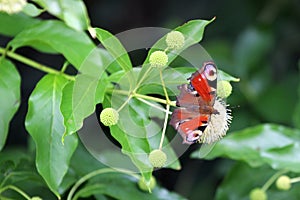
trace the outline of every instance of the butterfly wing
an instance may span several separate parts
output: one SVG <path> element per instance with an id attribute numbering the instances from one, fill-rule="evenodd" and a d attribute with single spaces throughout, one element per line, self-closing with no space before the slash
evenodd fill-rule
<path id="1" fill-rule="evenodd" d="M 189 89 L 187 84 L 183 84 L 179 86 L 178 87 L 179 91 L 180 89 L 180 93 L 178 97 L 177 98 L 176 105 L 179 107 L 190 107 L 195 106 L 199 107 L 199 99 L 200 98 L 194 91 Z"/>
<path id="2" fill-rule="evenodd" d="M 197 142 L 200 138 L 208 123 L 211 111 L 208 110 L 207 104 L 203 105 L 203 101 L 202 98 L 189 89 L 187 84 L 183 84 L 178 87 L 181 92 L 177 99 L 177 104 L 178 108 L 173 111 L 170 123 L 180 134 L 183 137 L 184 143 L 191 144 Z"/>
<path id="3" fill-rule="evenodd" d="M 179 108 L 174 110 L 170 123 L 180 134 L 183 138 L 184 139 L 183 143 L 191 144 L 196 142 L 197 141 L 198 141 L 202 134 L 208 123 L 209 117 L 209 115 L 205 114 L 201 114 L 192 110 L 190 109 L 192 108 Z"/>
<path id="4" fill-rule="evenodd" d="M 192 75 L 190 79 L 191 84 L 194 89 L 202 100 L 207 104 L 212 106 L 214 103 L 215 98 L 216 94 L 217 80 L 217 69 L 214 63 L 212 62 L 205 62 L 202 68 L 194 73 Z"/>
<path id="5" fill-rule="evenodd" d="M 215 99 L 216 94 L 217 76 L 217 68 L 213 62 L 205 62 L 200 70 L 198 70 L 189 78 L 190 82 L 189 84 L 185 84 L 178 86 L 180 93 L 177 99 L 176 104 L 179 108 L 175 109 L 172 115 L 170 123 L 182 136 L 185 143 L 191 144 L 201 140 L 199 139 L 206 128 L 211 115 L 216 113 L 213 107 Z"/>

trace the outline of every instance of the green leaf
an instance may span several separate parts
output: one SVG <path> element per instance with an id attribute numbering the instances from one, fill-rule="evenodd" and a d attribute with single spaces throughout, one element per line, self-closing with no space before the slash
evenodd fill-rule
<path id="1" fill-rule="evenodd" d="M 107 80 L 113 83 L 118 83 L 119 80 L 125 75 L 125 71 L 121 70 L 119 71 L 118 71 L 110 75 Z M 136 69 L 138 68 L 133 68 L 133 71 Z"/>
<path id="2" fill-rule="evenodd" d="M 76 200 L 81 197 L 85 198 L 91 196 L 95 194 L 100 194 L 104 193 L 105 189 L 106 186 L 103 184 L 92 184 L 94 185 L 90 185 L 86 186 L 76 193 L 76 194 L 73 199 Z"/>
<path id="3" fill-rule="evenodd" d="M 22 13 L 14 14 L 10 15 L 6 13 L 2 12 L 0 12 L 0 25 L 1 23 L 0 29 L 0 33 L 7 36 L 14 36 L 16 35 L 23 30 L 35 24 L 36 23 L 40 22 L 40 20 L 33 18 L 30 17 Z"/>
<path id="4" fill-rule="evenodd" d="M 167 66 L 169 66 L 172 61 L 184 50 L 193 45 L 201 41 L 202 40 L 205 27 L 209 24 L 215 19 L 213 18 L 214 19 L 208 21 L 206 20 L 192 20 L 182 25 L 173 30 L 179 31 L 183 34 L 185 38 L 185 42 L 184 46 L 180 49 L 167 52 L 168 57 L 168 61 Z M 149 58 L 152 52 L 156 51 L 157 50 L 165 50 L 167 47 L 165 40 L 166 38 L 166 34 L 165 36 L 161 38 L 158 42 L 155 43 L 148 53 L 148 55 L 142 67 L 142 70 L 139 76 L 138 80 L 140 81 L 144 75 L 148 70 L 149 66 L 150 68 L 149 62 Z"/>
<path id="5" fill-rule="evenodd" d="M 109 32 L 103 29 L 99 28 L 95 28 L 97 38 L 101 43 L 108 51 L 115 60 L 116 58 L 116 60 L 125 72 L 131 71 L 132 69 L 132 65 L 129 57 L 126 50 L 118 39 L 119 38 L 117 38 Z"/>
<path id="6" fill-rule="evenodd" d="M 24 191 L 30 196 L 32 195 L 37 196 L 43 197 L 45 199 L 57 199 L 49 189 L 42 178 L 36 170 L 34 163 L 35 156 L 31 152 L 30 154 L 26 148 L 18 148 L 15 147 L 11 148 L 9 147 L 4 149 L 0 154 L 0 184 L 1 189 L 8 185 L 12 185 L 19 188 Z M 6 191 L 8 192 L 1 193 L 1 199 L 23 199 L 18 195 L 14 192 L 10 191 Z"/>
<path id="7" fill-rule="evenodd" d="M 60 107 L 62 95 L 62 89 L 68 81 L 61 76 L 48 74 L 44 77 L 36 86 L 29 99 L 29 105 L 28 112 L 26 117 L 25 124 L 27 130 L 34 140 L 36 144 L 36 166 L 39 173 L 44 179 L 51 190 L 57 196 L 59 196 L 58 190 L 63 178 L 67 171 L 71 157 L 77 145 L 77 137 L 74 135 L 65 139 L 64 144 L 61 141 L 64 131 L 63 117 L 60 110 Z"/>
<path id="8" fill-rule="evenodd" d="M 0 111 L 0 151 L 1 151 L 5 144 L 6 139 L 8 134 L 9 124 L 14 115 L 18 109 L 20 104 L 20 89 L 21 79 L 19 74 L 17 70 L 13 64 L 9 61 L 5 59 L 0 59 L 0 94 L 1 98 Z"/>
<path id="9" fill-rule="evenodd" d="M 83 176 L 90 172 L 91 172 L 98 169 L 106 167 L 105 165 L 104 165 L 98 160 L 89 152 L 87 150 L 83 143 L 81 143 L 80 140 L 77 148 L 73 156 L 72 157 L 70 165 L 70 170 L 76 172 L 76 175 Z"/>
<path id="10" fill-rule="evenodd" d="M 104 58 L 108 61 L 106 66 L 104 67 L 106 67 L 106 71 L 111 74 L 112 74 L 122 71 L 122 69 L 119 64 L 117 59 L 114 58 L 111 54 L 111 53 L 104 49 L 100 47 L 101 48 L 97 48 L 103 52 L 100 53 L 102 53 Z"/>
<path id="11" fill-rule="evenodd" d="M 111 127 L 112 136 L 122 145 L 122 151 L 131 158 L 133 162 L 139 169 L 143 173 L 145 167 L 144 164 L 148 162 L 147 156 L 153 149 L 158 149 L 161 137 L 161 133 L 163 125 L 164 113 L 161 109 L 164 109 L 159 103 L 151 102 L 153 107 L 137 99 L 133 98 L 129 102 L 119 113 L 119 122 L 118 127 Z M 164 73 L 164 77 L 167 87 L 172 87 L 177 89 L 177 85 L 186 81 L 187 73 L 191 71 L 183 67 L 174 69 L 170 68 Z M 149 94 L 163 94 L 163 92 L 151 87 L 156 84 L 161 90 L 161 82 L 158 74 L 151 73 L 154 76 L 149 76 L 144 85 L 138 91 L 138 93 Z M 171 147 L 167 138 L 165 138 L 163 145 L 163 150 L 167 155 L 167 167 L 175 169 L 180 169 L 180 163 L 178 162 L 178 158 Z M 113 92 L 112 97 L 107 98 L 104 107 L 108 107 L 112 106 L 113 108 L 117 109 L 125 102 L 128 97 L 126 96 L 120 96 L 119 91 Z M 112 75 L 107 79 L 113 80 L 117 82 L 121 90 L 128 90 L 128 77 L 123 72 L 116 76 Z M 136 77 L 140 73 L 140 68 L 134 68 L 132 74 Z M 108 99 L 111 102 L 107 102 Z M 116 78 L 111 78 L 113 76 Z M 143 152 L 138 152 L 140 150 Z M 161 108 L 157 109 L 157 107 Z"/>
<path id="12" fill-rule="evenodd" d="M 101 194 L 95 194 L 93 195 L 95 199 L 96 200 L 108 200 L 110 199 L 105 196 Z"/>
<path id="13" fill-rule="evenodd" d="M 70 189 L 70 187 L 78 181 L 78 177 L 81 177 L 87 174 L 92 171 L 94 171 L 98 169 L 106 167 L 105 165 L 104 165 L 94 157 L 93 157 L 91 153 L 87 151 L 86 147 L 81 142 L 81 140 L 79 140 L 78 145 L 71 159 L 68 172 L 64 177 L 63 181 L 60 186 L 59 190 L 62 194 L 62 191 L 66 191 Z"/>
<path id="14" fill-rule="evenodd" d="M 45 11 L 42 9 L 37 8 L 34 4 L 30 3 L 27 3 L 25 7 L 23 8 L 22 12 L 29 16 L 34 17 L 38 16 L 39 15 L 43 12 Z"/>
<path id="15" fill-rule="evenodd" d="M 251 71 L 260 70 L 264 63 L 261 61 L 265 61 L 265 57 L 267 56 L 271 49 L 274 44 L 274 38 L 271 32 L 263 29 L 259 29 L 254 27 L 250 27 L 243 31 L 240 35 L 237 40 L 234 50 L 233 57 L 234 55 L 235 65 L 240 67 L 236 67 L 236 73 L 241 77 L 247 77 Z M 248 57 L 251 56 L 251 59 Z"/>
<path id="16" fill-rule="evenodd" d="M 130 157 L 132 161 L 142 174 L 146 181 L 150 181 L 152 174 L 152 167 L 148 159 L 148 154 L 151 150 L 150 145 L 146 139 L 147 135 L 146 135 L 145 131 L 142 130 L 146 128 L 139 125 L 133 123 L 135 119 L 139 123 L 143 123 L 143 120 L 137 119 L 130 117 L 129 110 L 133 108 L 127 104 L 122 110 L 119 114 L 119 122 L 122 124 L 118 125 L 110 126 L 110 131 L 112 136 L 121 144 L 122 148 L 122 152 Z M 109 101 L 106 98 L 102 105 L 105 107 L 117 107 L 123 103 L 125 98 L 121 96 L 120 98 L 118 95 L 116 97 Z M 146 113 L 142 113 L 140 114 L 146 115 Z M 136 132 L 138 131 L 142 131 L 142 132 Z"/>
<path id="17" fill-rule="evenodd" d="M 218 70 L 218 80 L 231 81 L 235 82 L 239 82 L 241 80 L 238 78 L 234 77 L 223 71 L 219 69 Z"/>
<path id="18" fill-rule="evenodd" d="M 232 167 L 221 184 L 218 188 L 216 195 L 216 200 L 228 200 L 226 199 L 235 200 L 248 200 L 251 190 L 258 187 L 261 188 L 276 172 L 267 166 L 263 166 L 258 168 L 252 168 L 244 163 L 238 163 Z M 288 191 L 281 191 L 276 188 L 273 184 L 266 192 L 269 199 L 283 199 L 296 200 L 300 198 L 299 192 L 300 186 L 299 184 L 293 184 L 292 188 Z"/>
<path id="19" fill-rule="evenodd" d="M 283 126 L 272 124 L 263 124 L 232 133 L 221 140 L 217 143 L 211 152 L 207 155 L 206 159 L 212 159 L 217 157 L 224 156 L 236 160 L 240 160 L 246 162 L 253 167 L 257 167 L 266 164 L 277 170 L 286 169 L 295 172 L 300 172 L 300 156 L 298 152 L 300 151 L 300 130 L 292 129 Z M 192 155 L 193 158 L 198 158 L 200 153 L 195 151 Z"/>
<path id="20" fill-rule="evenodd" d="M 23 46 L 30 46 L 38 49 L 45 52 L 57 52 L 62 54 L 76 69 L 80 69 L 81 65 L 94 48 L 95 46 L 85 33 L 76 31 L 70 28 L 63 23 L 59 21 L 53 20 L 48 20 L 37 23 L 18 34 L 14 39 L 10 41 L 9 45 L 15 50 Z"/>
<path id="21" fill-rule="evenodd" d="M 84 1 L 76 0 L 50 0 L 52 1 L 44 0 L 33 0 L 37 3 L 42 7 L 48 11 L 48 12 L 62 20 L 69 26 L 76 30 L 82 31 L 87 29 L 90 23 L 90 22 L 86 8 L 83 2 Z"/>
<path id="22" fill-rule="evenodd" d="M 297 86 L 300 82 L 299 76 L 295 74 L 289 74 L 291 75 L 286 74 L 279 83 L 279 81 L 275 84 L 272 82 L 260 92 L 256 98 L 251 101 L 252 108 L 263 120 L 267 121 L 271 121 L 275 123 L 282 124 L 291 124 L 293 118 L 292 114 L 295 110 L 297 103 L 297 93 L 294 91 L 297 91 Z M 258 80 L 254 80 L 250 82 L 249 87 L 255 92 L 260 91 L 251 85 L 258 83 Z M 264 79 L 266 77 L 260 77 Z M 277 106 L 279 105 L 285 105 L 283 106 Z"/>
<path id="23" fill-rule="evenodd" d="M 95 94 L 98 84 L 98 80 L 89 76 L 83 75 L 77 75 L 75 81 L 68 84 L 63 90 L 63 97 L 61 105 L 61 111 L 63 115 L 64 119 L 64 123 L 66 127 L 65 134 L 63 135 L 70 135 L 74 133 L 78 130 L 83 126 L 83 120 L 88 116 L 94 112 L 95 108 Z"/>
<path id="24" fill-rule="evenodd" d="M 126 200 L 130 199 L 135 200 L 143 199 L 152 200 L 172 200 L 185 199 L 185 198 L 175 193 L 166 190 L 158 186 L 155 187 L 152 191 L 152 193 L 144 192 L 139 189 L 137 185 L 137 179 L 130 176 L 118 173 L 107 173 L 98 176 L 89 181 L 89 183 L 79 191 L 76 195 L 78 197 L 88 197 L 92 195 L 99 194 L 103 194 L 106 196 L 111 197 L 115 199 Z"/>
<path id="25" fill-rule="evenodd" d="M 81 128 L 83 124 L 83 120 L 94 112 L 96 104 L 100 103 L 103 101 L 106 89 L 109 85 L 107 81 L 106 82 L 107 75 L 105 71 L 110 65 L 113 62 L 110 56 L 109 57 L 106 50 L 95 48 L 86 58 L 82 64 L 80 70 L 81 74 L 77 75 L 74 82 L 71 82 L 64 88 L 62 101 L 61 108 L 62 113 L 64 117 L 64 121 L 66 128 L 65 135 L 69 135 L 75 132 Z"/>
<path id="26" fill-rule="evenodd" d="M 26 149 L 21 148 L 17 148 L 9 149 L 11 148 L 6 148 L 1 152 L 0 153 L 0 174 L 3 173 L 3 174 L 8 173 L 9 173 L 16 170 L 22 163 L 22 161 L 28 161 L 31 159 L 30 155 L 27 154 Z M 20 166 L 23 167 L 25 166 Z"/>
<path id="27" fill-rule="evenodd" d="M 156 108 L 153 108 L 146 104 L 134 98 L 127 103 L 119 113 L 119 120 L 118 124 L 110 127 L 111 135 L 122 145 L 122 152 L 130 157 L 132 161 L 147 181 L 149 181 L 151 177 L 152 167 L 148 160 L 148 156 L 151 151 L 159 148 L 159 145 L 161 137 L 161 132 L 163 124 L 164 112 Z M 166 137 L 164 143 L 162 150 L 167 154 L 167 166 L 176 169 L 180 169 L 180 165 L 177 157 L 167 139 Z M 111 106 L 116 109 L 118 108 L 126 101 L 127 97 L 118 95 L 113 93 L 110 102 L 104 100 L 104 107 L 109 107 Z M 157 107 L 162 107 L 158 104 L 152 103 Z M 124 85 L 121 81 L 120 85 Z"/>
<path id="28" fill-rule="evenodd" d="M 95 105 L 99 103 L 102 103 L 103 102 L 106 90 L 110 84 L 111 83 L 107 80 L 107 76 L 104 77 L 100 79 L 99 80 L 97 84 L 96 92 L 95 97 L 95 103 L 94 103 Z"/>
<path id="29" fill-rule="evenodd" d="M 187 80 L 196 69 L 191 67 L 177 67 L 175 68 L 168 68 L 163 71 L 163 79 L 165 83 L 166 87 L 168 91 L 168 95 L 171 96 L 179 95 L 179 91 L 177 87 L 182 84 L 187 83 Z M 162 86 L 162 85 L 160 77 L 159 72 L 158 70 L 154 70 L 150 72 L 148 76 L 143 82 L 138 90 L 138 93 L 145 94 L 158 94 L 164 96 L 165 96 Z M 140 73 L 140 69 L 139 67 L 139 71 Z"/>
<path id="30" fill-rule="evenodd" d="M 300 129 L 300 83 L 298 84 L 297 95 L 298 93 L 297 103 L 294 113 L 293 118 L 294 126 Z M 300 59 L 298 62 L 298 67 L 300 70 Z M 298 77 L 300 77 L 300 73 L 299 72 Z"/>
<path id="31" fill-rule="evenodd" d="M 5 185 L 16 185 L 20 183 L 21 182 L 28 181 L 26 182 L 31 181 L 44 186 L 44 182 L 41 177 L 37 172 L 34 165 L 34 157 L 33 155 L 28 153 L 28 151 L 24 148 L 15 148 L 17 147 L 12 148 L 8 147 L 9 148 L 5 148 L 5 150 L 0 153 L 0 176 L 1 188 Z"/>
<path id="32" fill-rule="evenodd" d="M 163 71 L 163 78 L 168 91 L 173 92 L 168 95 L 177 94 L 179 93 L 177 87 L 179 85 L 187 82 L 187 78 L 191 76 L 191 73 L 195 72 L 195 69 L 190 67 L 178 67 L 176 68 L 167 68 L 167 69 Z M 159 94 L 163 96 L 164 96 L 164 93 L 161 85 L 161 81 L 159 75 L 159 71 L 153 70 L 141 85 L 137 92 L 140 94 Z M 119 71 L 117 72 L 112 74 L 107 78 L 107 82 L 108 81 L 122 85 L 123 89 L 129 89 L 129 87 L 125 88 L 126 83 L 128 86 L 128 83 L 124 82 L 124 77 L 129 76 L 123 71 Z M 134 79 L 136 79 L 141 71 L 141 68 L 135 67 L 131 73 L 132 74 Z"/>
<path id="33" fill-rule="evenodd" d="M 148 153 L 150 152 L 150 148 L 149 144 L 146 139 L 135 137 L 125 132 L 116 125 L 110 127 L 111 134 L 122 146 L 122 152 L 131 158 L 132 161 L 139 170 L 142 175 L 145 179 L 146 181 L 150 181 L 150 179 L 152 175 L 152 167 L 150 163 L 149 163 L 147 151 Z"/>

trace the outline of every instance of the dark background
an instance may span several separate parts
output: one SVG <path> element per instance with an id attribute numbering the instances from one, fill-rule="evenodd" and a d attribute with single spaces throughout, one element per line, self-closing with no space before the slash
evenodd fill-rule
<path id="1" fill-rule="evenodd" d="M 219 68 L 241 79 L 241 83 L 233 83 L 234 91 L 228 102 L 232 105 L 234 120 L 230 132 L 263 122 L 278 123 L 293 127 L 293 119 L 292 112 L 296 106 L 297 92 L 297 87 L 299 80 L 298 62 L 300 57 L 300 1 L 294 0 L 271 0 L 267 1 L 253 0 L 240 1 L 236 0 L 219 1 L 213 0 L 200 1 L 196 0 L 188 1 L 153 1 L 130 0 L 126 1 L 118 0 L 102 1 L 88 0 L 85 1 L 91 20 L 92 26 L 106 29 L 114 34 L 133 28 L 144 27 L 162 27 L 172 29 L 192 19 L 211 19 L 216 15 L 216 20 L 206 28 L 202 45 L 214 59 Z M 155 172 L 160 184 L 191 199 L 211 199 L 217 186 L 226 172 L 227 167 L 231 165 L 231 161 L 225 160 L 208 161 L 192 160 L 188 158 L 189 151 L 181 159 L 184 168 L 179 172 L 171 170 L 163 169 Z M 19 63 L 17 65 L 22 77 L 22 104 L 17 114 L 11 123 L 7 145 L 26 145 L 27 132 L 24 127 L 24 121 L 27 110 L 27 101 L 29 96 L 38 80 L 42 77 L 43 73 L 27 67 Z M 24 48 L 17 52 L 46 64 L 59 67 L 63 61 L 62 57 L 54 55 L 45 55 L 28 48 Z M 1 44 L 6 43 L 8 39 L 0 37 Z M 50 18 L 46 14 L 42 18 Z"/>

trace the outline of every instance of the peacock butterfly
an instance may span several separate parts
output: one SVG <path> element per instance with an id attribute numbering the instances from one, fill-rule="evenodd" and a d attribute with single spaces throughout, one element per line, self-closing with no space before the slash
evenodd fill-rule
<path id="1" fill-rule="evenodd" d="M 216 141 L 226 134 L 231 117 L 227 112 L 226 106 L 224 102 L 216 97 L 217 81 L 217 68 L 213 61 L 208 62 L 204 62 L 202 68 L 193 73 L 189 79 L 189 83 L 180 85 L 178 87 L 180 93 L 177 99 L 176 104 L 177 108 L 173 111 L 170 123 L 180 134 L 183 138 L 183 143 L 192 144 L 197 142 L 202 143 L 212 143 Z M 211 119 L 214 119 L 214 123 L 222 125 L 220 127 L 212 124 Z"/>

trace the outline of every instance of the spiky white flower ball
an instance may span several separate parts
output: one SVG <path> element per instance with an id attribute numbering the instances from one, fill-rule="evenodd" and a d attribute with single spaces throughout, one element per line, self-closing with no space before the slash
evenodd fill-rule
<path id="1" fill-rule="evenodd" d="M 210 144 L 219 140 L 224 136 L 225 136 L 229 128 L 229 123 L 230 125 L 232 117 L 231 114 L 231 110 L 227 108 L 226 103 L 221 99 L 217 98 L 215 101 L 213 108 L 219 112 L 216 114 L 212 114 L 209 121 L 207 126 L 201 136 L 200 141 L 202 143 L 206 143 Z"/>
<path id="2" fill-rule="evenodd" d="M 20 12 L 24 8 L 27 3 L 26 0 L 0 0 L 0 11 L 7 12 L 5 13 L 11 14 Z"/>

